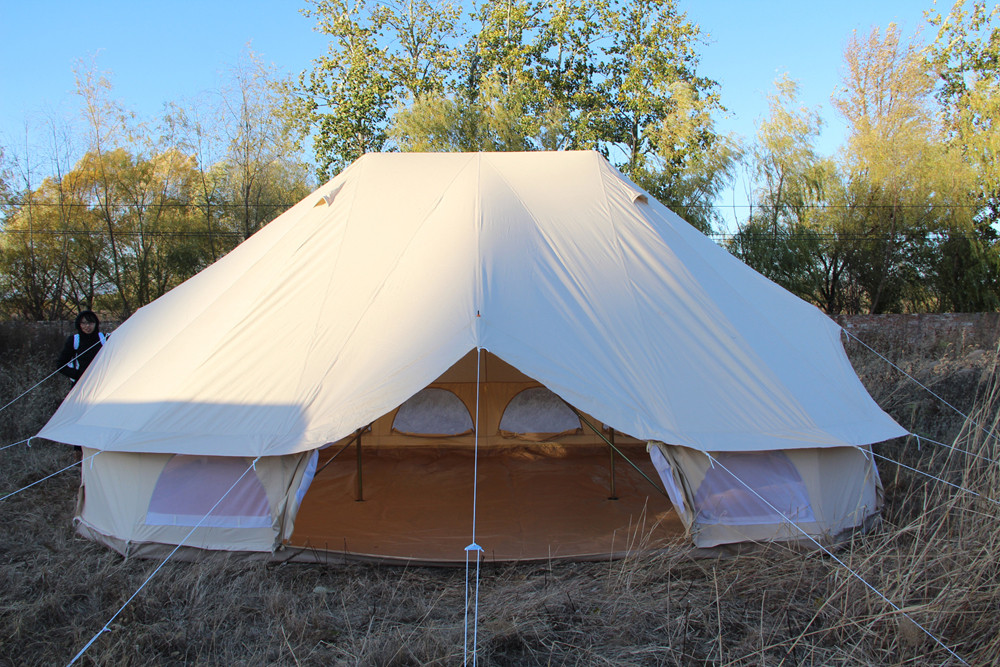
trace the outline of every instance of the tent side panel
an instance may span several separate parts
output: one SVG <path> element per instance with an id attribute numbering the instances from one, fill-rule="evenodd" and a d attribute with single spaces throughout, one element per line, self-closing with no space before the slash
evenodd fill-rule
<path id="1" fill-rule="evenodd" d="M 245 488 L 252 492 L 232 493 L 224 513 L 220 517 L 221 502 L 212 516 L 205 516 L 236 480 L 232 471 L 237 467 L 246 470 L 252 459 L 221 457 L 177 457 L 172 455 L 101 452 L 83 466 L 81 499 L 76 519 L 79 533 L 125 553 L 133 553 L 139 545 L 154 543 L 169 545 L 183 544 L 195 548 L 216 550 L 270 552 L 278 541 L 279 526 L 295 514 L 287 499 L 289 493 L 295 497 L 306 466 L 300 463 L 310 455 L 292 455 L 285 461 L 264 459 L 240 482 L 235 491 Z M 177 507 L 174 513 L 163 501 L 170 496 L 163 484 L 176 484 L 178 480 L 204 487 L 201 499 L 192 507 Z M 256 519 L 262 509 L 240 504 L 264 502 L 262 521 Z M 96 450 L 84 448 L 84 457 L 96 454 Z"/>
<path id="2" fill-rule="evenodd" d="M 804 533 L 824 544 L 835 542 L 847 531 L 863 526 L 880 511 L 882 503 L 882 487 L 873 461 L 862 450 L 849 447 L 738 453 L 714 453 L 715 464 L 702 452 L 655 442 L 655 446 L 681 479 L 687 507 L 691 509 L 690 530 L 695 546 L 704 548 L 747 541 L 810 541 Z"/>

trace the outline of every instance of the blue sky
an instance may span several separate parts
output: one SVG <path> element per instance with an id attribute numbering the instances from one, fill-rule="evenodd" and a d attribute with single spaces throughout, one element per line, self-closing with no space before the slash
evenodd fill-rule
<path id="1" fill-rule="evenodd" d="M 188 100 L 216 85 L 220 74 L 234 63 L 248 43 L 262 58 L 288 73 L 298 73 L 326 49 L 323 37 L 312 31 L 312 21 L 300 14 L 301 0 L 164 0 L 160 2 L 103 0 L 33 2 L 0 0 L 0 143 L 9 146 L 24 143 L 25 124 L 34 128 L 45 115 L 72 117 L 77 110 L 72 69 L 76 61 L 96 55 L 99 69 L 109 71 L 115 97 L 143 117 L 157 117 L 166 102 Z M 843 127 L 828 102 L 839 81 L 843 49 L 853 30 L 863 33 L 896 22 L 906 36 L 921 28 L 927 40 L 933 36 L 922 17 L 934 0 L 679 0 L 680 8 L 709 35 L 701 48 L 702 74 L 719 81 L 727 115 L 719 119 L 719 130 L 752 137 L 755 123 L 767 112 L 765 97 L 775 79 L 784 72 L 799 82 L 803 105 L 820 108 L 828 123 L 818 147 L 823 154 L 833 154 L 843 140 Z M 946 13 L 952 2 L 946 0 L 940 10 Z"/>

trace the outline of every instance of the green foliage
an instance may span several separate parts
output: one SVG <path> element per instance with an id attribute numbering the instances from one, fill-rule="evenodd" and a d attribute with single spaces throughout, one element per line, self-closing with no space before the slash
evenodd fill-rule
<path id="1" fill-rule="evenodd" d="M 935 102 L 935 78 L 922 46 L 916 39 L 904 40 L 892 24 L 884 32 L 876 28 L 864 37 L 854 36 L 846 45 L 844 83 L 832 101 L 850 127 L 846 151 L 838 163 L 819 157 L 813 147 L 821 127 L 817 112 L 795 108 L 797 88 L 788 78 L 779 79 L 770 102 L 770 116 L 760 124 L 758 140 L 748 153 L 758 185 L 753 213 L 730 243 L 730 249 L 754 268 L 831 313 L 995 309 L 1000 303 L 996 233 L 985 216 L 975 214 L 976 183 L 982 172 L 970 159 L 963 143 L 953 140 Z"/>
<path id="2" fill-rule="evenodd" d="M 313 133 L 317 161 L 324 177 L 369 150 L 442 151 L 500 151 L 598 149 L 633 179 L 707 231 L 716 218 L 711 202 L 731 176 L 737 152 L 730 141 L 715 134 L 711 113 L 720 108 L 716 83 L 697 73 L 699 31 L 671 0 L 492 0 L 479 5 L 465 23 L 450 3 L 435 10 L 424 4 L 346 4 L 339 0 L 311 3 L 318 30 L 331 35 L 330 48 L 293 87 L 297 102 L 292 110 L 304 131 Z M 352 78 L 354 72 L 364 72 L 363 79 Z"/>
<path id="3" fill-rule="evenodd" d="M 967 0 L 957 0 L 946 17 L 932 8 L 928 13 L 928 20 L 937 30 L 937 36 L 929 48 L 927 57 L 939 80 L 936 96 L 943 109 L 949 143 L 959 151 L 976 176 L 972 194 L 976 220 L 983 224 L 1000 224 L 1000 97 L 1000 4 L 988 9 L 984 0 L 972 0 L 970 9 L 966 10 Z"/>
<path id="4" fill-rule="evenodd" d="M 698 51 L 702 35 L 672 0 L 486 0 L 464 16 L 458 4 L 414 0 L 307 0 L 306 13 L 329 38 L 329 49 L 294 81 L 284 80 L 249 50 L 243 54 L 213 98 L 171 106 L 157 126 L 144 122 L 113 97 L 110 80 L 90 62 L 74 70 L 86 137 L 80 151 L 53 125 L 48 155 L 53 175 L 38 184 L 39 158 L 0 148 L 0 311 L 32 319 L 63 318 L 81 307 L 97 307 L 123 317 L 220 257 L 310 190 L 307 168 L 298 157 L 301 141 L 311 136 L 319 173 L 324 179 L 368 151 L 508 151 L 594 149 L 668 207 L 707 233 L 718 221 L 717 200 L 742 163 L 754 183 L 753 207 L 727 247 L 759 271 L 831 313 L 997 309 L 1000 305 L 1000 131 L 1000 9 L 979 0 L 957 0 L 948 11 L 926 13 L 937 34 L 929 47 L 902 37 L 894 24 L 850 39 L 844 52 L 843 83 L 832 101 L 849 126 L 848 143 L 837 160 L 819 155 L 814 145 L 822 128 L 818 111 L 798 106 L 796 83 L 779 78 L 754 143 L 746 148 L 716 132 L 712 116 L 722 110 L 717 84 L 700 71 Z"/>
<path id="5" fill-rule="evenodd" d="M 290 94 L 289 115 L 297 121 L 301 134 L 313 134 L 315 156 L 321 179 L 325 179 L 365 153 L 386 149 L 389 140 L 388 126 L 392 109 L 406 100 L 417 100 L 441 91 L 456 54 L 447 44 L 454 30 L 459 10 L 447 2 L 435 7 L 422 0 L 407 3 L 334 0 L 310 0 L 311 8 L 303 10 L 304 15 L 316 18 L 316 30 L 330 36 L 328 53 L 313 61 L 313 68 L 301 74 L 297 82 L 286 87 Z"/>
<path id="6" fill-rule="evenodd" d="M 70 165 L 68 146 L 54 145 L 56 173 L 37 186 L 28 178 L 34 168 L 27 154 L 19 166 L 23 185 L 4 211 L 0 241 L 0 312 L 31 319 L 65 319 L 81 308 L 93 308 L 122 319 L 216 260 L 254 231 L 308 193 L 310 187 L 305 167 L 296 159 L 292 137 L 279 111 L 282 104 L 274 73 L 249 53 L 234 69 L 210 108 L 172 106 L 157 129 L 143 123 L 111 98 L 111 82 L 94 68 L 77 68 L 78 92 L 88 135 L 88 150 Z M 13 171 L 4 164 L 5 183 L 13 182 Z"/>
<path id="7" fill-rule="evenodd" d="M 917 257 L 927 255 L 925 246 L 938 234 L 968 234 L 972 231 L 967 198 L 973 179 L 959 152 L 947 143 L 933 105 L 933 80 L 917 40 L 902 41 L 897 28 L 891 24 L 883 34 L 876 28 L 864 39 L 852 38 L 845 52 L 847 68 L 842 92 L 833 101 L 851 128 L 844 170 L 848 184 L 842 228 L 857 238 L 848 261 L 867 307 L 871 312 L 897 312 L 903 308 L 907 285 L 919 284 L 924 278 Z"/>

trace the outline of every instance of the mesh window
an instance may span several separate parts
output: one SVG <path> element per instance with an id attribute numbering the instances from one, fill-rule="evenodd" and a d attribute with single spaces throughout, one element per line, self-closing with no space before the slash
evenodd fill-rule
<path id="1" fill-rule="evenodd" d="M 532 433 L 542 433 L 551 434 L 575 431 L 580 428 L 580 420 L 561 398 L 545 387 L 537 387 L 521 391 L 508 404 L 500 423 L 500 431 L 523 434 Z"/>
<path id="2" fill-rule="evenodd" d="M 694 503 L 698 515 L 696 521 L 700 523 L 730 525 L 775 524 L 785 523 L 783 516 L 792 521 L 815 521 L 807 490 L 798 472 L 786 455 L 779 451 L 746 453 L 717 453 L 713 455 L 720 464 L 708 469 L 704 480 L 695 494 Z M 739 480 L 754 489 L 756 494 L 748 489 Z M 768 503 L 778 510 L 779 514 L 769 507 Z M 766 504 L 757 494 L 767 500 Z"/>
<path id="3" fill-rule="evenodd" d="M 175 455 L 167 464 L 158 479 L 152 495 L 146 517 L 147 525 L 201 526 L 255 528 L 270 527 L 272 523 L 265 489 L 253 470 L 244 475 L 249 465 L 249 461 L 241 457 L 218 457 Z"/>
<path id="4" fill-rule="evenodd" d="M 395 416 L 392 428 L 396 431 L 410 435 L 459 435 L 473 431 L 473 422 L 468 409 L 458 396 L 452 392 L 441 388 L 424 388 L 401 405 Z"/>

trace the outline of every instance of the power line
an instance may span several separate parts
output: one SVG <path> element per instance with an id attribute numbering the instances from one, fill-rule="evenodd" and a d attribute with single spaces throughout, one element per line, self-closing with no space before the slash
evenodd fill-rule
<path id="1" fill-rule="evenodd" d="M 726 204 L 714 203 L 697 206 L 700 210 L 706 208 L 723 210 L 742 209 L 754 209 L 771 211 L 777 208 L 784 210 L 895 210 L 904 209 L 927 210 L 980 210 L 988 207 L 983 204 L 867 204 L 863 205 L 822 203 L 773 206 L 754 204 Z M 203 209 L 214 208 L 235 209 L 258 208 L 279 208 L 283 210 L 295 206 L 296 202 L 255 203 L 251 204 L 226 202 L 210 203 L 174 202 L 156 202 L 136 204 L 116 202 L 112 207 L 161 208 L 192 208 Z M 98 203 L 72 202 L 27 202 L 8 199 L 2 203 L 13 208 L 24 209 L 31 207 L 44 208 L 82 208 L 90 210 L 100 210 L 104 205 Z"/>
<path id="2" fill-rule="evenodd" d="M 113 234 L 117 237 L 183 237 L 223 237 L 242 238 L 246 235 L 241 231 L 176 231 L 154 230 L 115 230 Z M 89 230 L 83 229 L 61 230 L 46 230 L 0 229 L 0 233 L 15 236 L 79 236 L 106 237 L 112 234 L 107 230 Z"/>
<path id="3" fill-rule="evenodd" d="M 777 242 L 813 240 L 858 241 L 881 240 L 916 240 L 983 239 L 975 233 L 936 232 L 926 232 L 922 234 L 908 233 L 868 233 L 814 232 L 789 234 L 764 232 L 750 238 Z M 117 237 L 190 238 L 243 238 L 246 232 L 230 230 L 207 230 L 195 231 L 173 230 L 116 230 L 112 233 Z M 34 236 L 75 236 L 108 237 L 113 234 L 106 229 L 17 229 L 5 228 L 0 230 L 0 234 L 25 237 Z M 743 238 L 741 232 L 713 232 L 705 235 L 715 241 L 727 241 Z"/>

